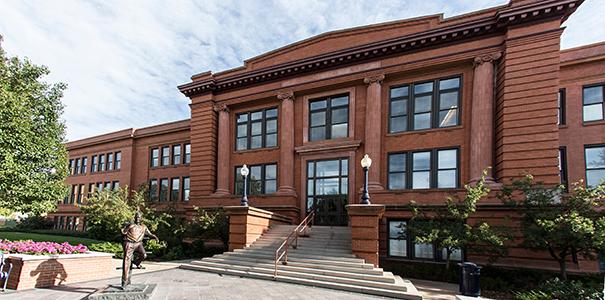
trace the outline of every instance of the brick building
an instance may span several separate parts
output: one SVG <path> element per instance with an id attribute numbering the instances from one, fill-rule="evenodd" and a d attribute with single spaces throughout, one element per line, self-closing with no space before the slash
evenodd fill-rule
<path id="1" fill-rule="evenodd" d="M 368 175 L 372 203 L 386 206 L 379 224 L 379 250 L 381 265 L 414 260 L 443 262 L 441 249 L 390 236 L 390 229 L 404 224 L 411 215 L 407 207 L 411 200 L 428 205 L 442 205 L 447 195 L 464 193 L 464 185 L 476 181 L 484 168 L 492 166 L 488 183 L 495 189 L 529 172 L 548 185 L 585 179 L 591 185 L 605 178 L 605 43 L 560 51 L 561 26 L 582 0 L 543 1 L 513 0 L 509 4 L 446 19 L 441 14 L 325 33 L 246 60 L 242 67 L 216 73 L 207 72 L 194 75 L 191 82 L 178 87 L 191 101 L 191 119 L 137 130 L 131 129 L 67 143 L 73 175 L 66 180 L 72 190 L 52 216 L 58 228 L 82 228 L 84 223 L 76 205 L 90 190 L 115 186 L 149 184 L 154 202 L 176 201 L 181 212 L 192 212 L 194 206 L 215 207 L 239 205 L 242 188 L 241 165 L 250 166 L 250 206 L 289 216 L 296 224 L 314 204 L 320 207 L 316 222 L 323 225 L 348 226 L 347 204 L 358 203 L 364 179 L 359 162 L 366 153 L 374 160 Z M 498 261 L 500 265 L 549 269 L 559 268 L 547 255 L 512 247 L 508 256 Z M 492 196 L 481 203 L 476 217 L 498 224 L 512 214 Z M 579 261 L 569 271 L 599 272 L 598 261 Z"/>

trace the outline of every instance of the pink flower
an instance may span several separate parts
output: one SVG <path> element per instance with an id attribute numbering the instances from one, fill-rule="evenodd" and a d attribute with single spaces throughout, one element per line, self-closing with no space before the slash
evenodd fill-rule
<path id="1" fill-rule="evenodd" d="M 16 241 L 14 242 L 6 240 L 0 240 L 0 251 L 11 253 L 40 255 L 57 254 L 75 254 L 88 252 L 88 248 L 81 244 L 74 246 L 66 242 L 60 244 L 52 242 L 34 242 L 30 240 L 24 241 Z"/>

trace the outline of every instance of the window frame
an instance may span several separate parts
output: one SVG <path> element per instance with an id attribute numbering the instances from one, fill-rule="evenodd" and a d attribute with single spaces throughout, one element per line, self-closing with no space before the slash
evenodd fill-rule
<path id="1" fill-rule="evenodd" d="M 159 183 L 158 179 L 154 178 L 150 178 L 152 179 L 149 179 L 149 186 L 148 190 L 149 194 L 149 202 L 159 202 Z"/>
<path id="2" fill-rule="evenodd" d="M 435 129 L 445 129 L 460 126 L 462 121 L 462 104 L 463 80 L 464 78 L 463 73 L 449 76 L 432 79 L 389 86 L 388 103 L 388 122 L 387 126 L 389 134 L 394 134 L 417 131 L 421 131 Z M 449 93 L 457 91 L 457 108 L 456 124 L 448 126 L 440 126 L 440 112 L 441 94 Z M 427 113 L 428 112 L 418 113 L 415 112 L 415 98 L 429 95 L 432 97 L 431 102 L 431 109 L 429 113 L 431 119 L 429 128 L 416 129 L 414 125 L 415 115 Z M 392 102 L 403 100 L 407 100 L 406 111 L 406 130 L 396 131 L 392 129 L 391 119 L 398 117 L 404 116 L 404 114 L 396 115 L 392 115 Z M 457 88 L 452 88 L 440 90 L 439 82 L 448 80 L 458 78 L 459 84 Z M 432 83 L 434 89 L 430 92 L 421 93 L 417 95 L 415 94 L 416 86 L 421 84 Z M 406 96 L 391 98 L 391 91 L 403 87 L 408 87 L 408 93 L 407 98 Z"/>
<path id="3" fill-rule="evenodd" d="M 558 92 L 558 125 L 565 125 L 566 123 L 566 88 L 560 88 Z"/>
<path id="4" fill-rule="evenodd" d="M 106 160 L 107 164 L 106 167 L 108 172 L 114 170 L 114 154 L 111 152 L 110 152 L 106 154 L 107 158 Z"/>
<path id="5" fill-rule="evenodd" d="M 158 202 L 168 202 L 169 200 L 169 196 L 170 182 L 169 178 L 160 178 L 159 181 L 159 187 L 158 189 L 159 193 Z M 166 181 L 166 185 L 165 186 L 166 192 L 164 197 L 162 197 L 162 193 L 164 190 L 163 186 L 164 186 L 163 182 Z"/>
<path id="6" fill-rule="evenodd" d="M 188 202 L 190 199 L 190 177 L 188 176 L 184 176 L 186 177 L 182 177 L 182 183 L 181 200 L 184 202 Z M 188 183 L 186 189 L 185 181 L 189 182 Z"/>
<path id="7" fill-rule="evenodd" d="M 184 148 L 183 163 L 186 164 L 190 164 L 191 158 L 191 143 L 186 143 L 184 144 Z M 186 149 L 189 148 L 189 150 Z"/>
<path id="8" fill-rule="evenodd" d="M 167 145 L 165 145 L 160 147 L 160 166 L 164 167 L 165 166 L 169 166 L 171 161 L 171 150 L 170 152 L 171 147 Z M 165 155 L 164 156 L 165 152 L 164 150 L 167 150 Z M 166 159 L 166 163 L 165 161 Z"/>
<path id="9" fill-rule="evenodd" d="M 118 151 L 114 152 L 114 170 L 121 170 L 122 155 L 121 151 Z"/>
<path id="10" fill-rule="evenodd" d="M 98 172 L 98 162 L 97 155 L 92 155 L 91 158 L 91 173 L 94 173 Z"/>
<path id="11" fill-rule="evenodd" d="M 564 189 L 568 192 L 568 179 L 567 158 L 567 150 L 565 146 L 561 146 L 560 148 L 559 146 L 559 162 L 560 166 L 559 167 L 560 183 L 564 185 Z"/>
<path id="12" fill-rule="evenodd" d="M 181 181 L 180 177 L 174 177 L 170 178 L 170 184 L 169 191 L 170 189 L 169 195 L 170 193 L 169 201 L 173 201 L 175 202 L 180 200 L 181 182 Z M 175 180 L 178 180 L 177 187 L 175 191 L 174 186 Z M 175 192 L 176 190 L 176 197 L 173 197 Z"/>
<path id="13" fill-rule="evenodd" d="M 448 190 L 459 189 L 461 186 L 460 180 L 461 165 L 460 158 L 461 160 L 460 147 L 445 147 L 441 148 L 421 149 L 418 150 L 400 151 L 387 153 L 387 190 L 393 191 L 412 190 L 427 190 L 431 189 Z M 449 150 L 456 150 L 456 186 L 452 187 L 438 188 L 438 174 L 439 170 L 452 170 L 450 169 L 439 169 L 438 162 L 438 155 L 439 151 L 446 151 Z M 429 188 L 421 188 L 413 189 L 413 157 L 415 153 L 421 153 L 423 152 L 430 152 L 429 183 Z M 405 154 L 405 172 L 396 171 L 398 172 L 391 172 L 390 159 L 391 155 L 396 155 L 398 154 Z M 391 189 L 390 174 L 392 173 L 405 173 L 405 188 L 401 189 Z"/>
<path id="14" fill-rule="evenodd" d="M 330 140 L 350 138 L 349 137 L 351 122 L 350 118 L 351 114 L 351 96 L 349 92 L 315 98 L 307 100 L 308 112 L 308 142 L 316 142 Z M 336 123 L 332 123 L 332 114 L 333 110 L 345 108 L 347 109 L 347 115 L 346 122 Z M 346 135 L 345 137 L 332 138 L 332 126 L 341 124 L 347 124 Z M 312 113 L 325 112 L 324 125 L 316 126 L 312 126 Z M 314 128 L 318 128 L 320 127 L 324 127 L 324 139 L 313 139 L 312 130 Z M 340 98 L 345 96 L 347 97 L 347 105 L 336 106 L 332 107 L 332 100 L 336 98 Z M 312 109 L 311 104 L 321 101 L 326 101 L 326 108 Z"/>
<path id="15" fill-rule="evenodd" d="M 583 124 L 598 122 L 605 120 L 605 83 L 594 83 L 596 84 L 592 84 L 584 85 L 582 87 L 582 120 Z M 600 104 L 601 104 L 602 115 L 602 119 L 589 120 L 585 120 L 584 109 L 586 106 L 597 105 L 599 104 L 595 103 L 587 105 L 584 103 L 585 99 L 584 98 L 584 90 L 589 88 L 598 87 L 602 87 L 602 91 L 601 100 Z"/>
<path id="16" fill-rule="evenodd" d="M 106 159 L 105 154 L 99 154 L 98 169 L 97 167 L 98 172 L 102 172 L 106 171 Z"/>
<path id="17" fill-rule="evenodd" d="M 82 204 L 82 200 L 84 195 L 85 189 L 85 184 L 79 184 L 78 187 L 78 194 L 76 199 L 77 203 L 76 201 L 77 204 Z"/>
<path id="18" fill-rule="evenodd" d="M 87 173 L 88 157 L 82 157 L 81 160 L 81 165 L 80 174 L 85 174 Z"/>
<path id="19" fill-rule="evenodd" d="M 261 190 L 260 194 L 251 194 L 251 174 L 248 175 L 246 179 L 247 181 L 247 195 L 252 196 L 271 195 L 276 193 L 279 187 L 279 171 L 277 162 L 272 162 L 268 163 L 258 164 L 248 166 L 250 171 L 253 167 L 261 167 L 261 178 L 257 181 L 261 181 Z M 242 195 L 242 191 L 238 191 L 243 183 L 243 181 L 239 182 L 238 178 L 242 177 L 238 170 L 244 165 L 240 165 L 234 167 L 234 195 Z M 275 179 L 266 179 L 266 167 L 275 165 L 276 174 Z M 271 181 L 275 181 L 275 191 L 271 193 L 266 193 L 266 182 L 270 180 Z"/>
<path id="20" fill-rule="evenodd" d="M 150 149 L 150 168 L 156 168 L 160 166 L 160 147 L 154 147 Z M 157 156 L 154 157 L 154 151 L 157 151 Z M 158 160 L 154 163 L 154 159 Z"/>
<path id="21" fill-rule="evenodd" d="M 235 144 L 234 148 L 236 152 L 243 151 L 275 148 L 279 147 L 279 118 L 280 112 L 277 106 L 270 107 L 237 113 L 235 115 L 235 128 L 234 132 Z M 257 148 L 252 148 L 252 123 L 261 123 L 261 133 L 253 136 L 255 137 L 260 136 L 261 138 L 261 146 Z M 267 133 L 267 122 L 275 119 L 276 125 L 276 132 Z M 273 134 L 276 136 L 276 141 L 274 146 L 267 146 L 267 136 Z M 246 135 L 241 137 L 238 136 L 238 127 L 245 124 L 246 128 Z M 238 140 L 244 138 L 246 139 L 246 147 L 242 149 L 238 149 Z M 251 114 L 261 112 L 262 115 L 260 120 L 251 120 Z M 274 110 L 276 111 L 276 116 L 272 117 L 267 117 L 267 111 Z M 246 121 L 238 121 L 241 115 L 247 115 Z"/>
<path id="22" fill-rule="evenodd" d="M 79 158 L 75 158 L 74 161 L 75 161 L 74 166 L 73 175 L 77 175 L 80 174 L 81 168 L 81 159 Z"/>
<path id="23" fill-rule="evenodd" d="M 588 169 L 588 164 L 586 152 L 587 149 L 596 148 L 604 148 L 605 150 L 605 144 L 587 144 L 585 145 L 584 146 L 584 163 L 585 175 L 585 185 L 588 186 L 588 172 L 594 170 L 604 170 L 605 172 L 605 167 Z"/>
<path id="24" fill-rule="evenodd" d="M 181 165 L 183 160 L 182 149 L 183 148 L 181 144 L 175 144 L 171 146 L 171 161 L 172 165 Z M 175 149 L 177 149 L 178 147 L 178 154 L 174 154 L 176 153 Z M 177 157 L 178 155 L 178 159 Z"/>

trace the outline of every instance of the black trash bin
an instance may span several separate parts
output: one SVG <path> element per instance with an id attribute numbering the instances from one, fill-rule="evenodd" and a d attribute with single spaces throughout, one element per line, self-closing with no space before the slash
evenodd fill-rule
<path id="1" fill-rule="evenodd" d="M 461 268 L 460 284 L 459 289 L 461 294 L 465 296 L 479 297 L 481 293 L 480 284 L 480 267 L 473 263 L 469 262 L 466 262 L 459 264 Z"/>

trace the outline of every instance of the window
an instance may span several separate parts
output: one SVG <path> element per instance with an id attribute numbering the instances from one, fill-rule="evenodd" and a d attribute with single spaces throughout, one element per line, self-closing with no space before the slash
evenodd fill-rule
<path id="1" fill-rule="evenodd" d="M 73 217 L 72 216 L 68 216 L 67 219 L 66 229 L 68 230 L 72 230 L 73 221 Z"/>
<path id="2" fill-rule="evenodd" d="M 75 161 L 74 159 L 70 159 L 69 162 L 70 175 L 74 175 L 75 165 Z"/>
<path id="3" fill-rule="evenodd" d="M 151 179 L 149 185 L 149 200 L 154 202 L 158 200 L 158 181 L 155 179 Z"/>
<path id="4" fill-rule="evenodd" d="M 104 185 L 104 190 L 111 190 L 111 182 L 105 182 Z"/>
<path id="5" fill-rule="evenodd" d="M 88 187 L 88 193 L 87 198 L 89 198 L 94 194 L 95 184 L 96 183 L 90 183 Z"/>
<path id="6" fill-rule="evenodd" d="M 107 170 L 110 171 L 114 169 L 114 157 L 113 153 L 108 153 L 107 156 Z"/>
<path id="7" fill-rule="evenodd" d="M 151 167 L 158 167 L 159 165 L 159 149 L 157 148 L 153 148 L 151 151 Z"/>
<path id="8" fill-rule="evenodd" d="M 91 173 L 97 172 L 98 168 L 97 156 L 95 155 L 93 155 L 91 161 Z"/>
<path id="9" fill-rule="evenodd" d="M 84 184 L 80 184 L 77 198 L 77 203 L 80 204 L 82 203 L 82 199 L 84 195 L 85 191 L 85 186 Z"/>
<path id="10" fill-rule="evenodd" d="M 116 152 L 115 155 L 115 170 L 120 170 L 121 168 L 121 152 Z"/>
<path id="11" fill-rule="evenodd" d="M 454 77 L 407 85 L 394 87 L 390 89 L 389 113 L 389 133 L 403 132 L 410 130 L 421 130 L 433 128 L 441 128 L 459 125 L 460 116 L 460 93 L 461 77 Z"/>
<path id="12" fill-rule="evenodd" d="M 268 164 L 264 165 L 255 165 L 249 167 L 250 171 L 248 178 L 248 193 L 251 195 L 270 194 L 275 192 L 277 188 L 277 171 L 276 164 Z M 243 178 L 241 174 L 241 167 L 236 167 L 235 186 L 235 194 L 242 194 L 243 182 Z"/>
<path id="13" fill-rule="evenodd" d="M 566 97 L 566 91 L 564 88 L 559 90 L 558 95 L 558 124 L 561 125 L 565 124 L 565 111 L 566 101 L 565 103 Z"/>
<path id="14" fill-rule="evenodd" d="M 183 177 L 183 201 L 187 202 L 190 198 L 190 178 L 188 177 Z"/>
<path id="15" fill-rule="evenodd" d="M 566 148 L 564 147 L 560 147 L 562 148 L 559 148 L 558 164 L 560 176 L 560 183 L 565 186 L 566 191 L 568 188 L 567 165 L 566 152 Z"/>
<path id="16" fill-rule="evenodd" d="M 98 182 L 97 185 L 96 191 L 98 192 L 102 192 L 103 190 L 103 184 L 102 182 Z"/>
<path id="17" fill-rule="evenodd" d="M 76 196 L 78 190 L 77 189 L 77 185 L 72 185 L 71 190 L 69 203 L 72 204 L 75 202 Z"/>
<path id="18" fill-rule="evenodd" d="M 159 201 L 162 202 L 166 202 L 168 197 L 168 194 L 169 182 L 167 178 L 162 178 L 164 179 L 160 179 L 159 196 Z"/>
<path id="19" fill-rule="evenodd" d="M 236 126 L 237 135 L 236 140 L 236 150 L 241 150 L 262 148 L 277 147 L 278 112 L 276 107 L 259 111 L 242 113 L 237 115 Z"/>
<path id="20" fill-rule="evenodd" d="M 54 228 L 54 229 L 58 229 L 59 227 L 59 218 L 58 216 L 54 216 L 53 220 Z"/>
<path id="21" fill-rule="evenodd" d="M 397 153 L 391 153 L 388 157 L 388 188 L 392 190 L 401 189 L 456 188 L 459 186 L 459 178 L 458 149 L 437 149 L 417 152 Z"/>
<path id="22" fill-rule="evenodd" d="M 181 145 L 173 145 L 172 150 L 172 163 L 173 165 L 177 165 L 181 164 Z"/>
<path id="23" fill-rule="evenodd" d="M 80 173 L 81 167 L 81 161 L 78 157 L 76 160 L 75 158 L 75 166 L 73 172 L 73 173 L 77 175 L 78 174 Z"/>
<path id="24" fill-rule="evenodd" d="M 605 145 L 600 146 L 586 146 L 585 151 L 586 173 L 586 182 L 587 186 L 596 186 L 605 181 Z"/>
<path id="25" fill-rule="evenodd" d="M 170 201 L 178 201 L 179 199 L 180 183 L 180 179 L 178 178 L 172 178 L 171 183 Z"/>
<path id="26" fill-rule="evenodd" d="M 185 151 L 184 162 L 185 164 L 189 164 L 191 159 L 191 145 L 189 144 L 185 144 Z"/>
<path id="27" fill-rule="evenodd" d="M 309 131 L 309 141 L 315 141 L 348 137 L 349 100 L 349 95 L 340 95 L 311 101 L 309 103 L 309 118 L 310 122 Z"/>
<path id="28" fill-rule="evenodd" d="M 98 171 L 101 172 L 106 170 L 105 167 L 105 156 L 104 154 L 100 154 L 99 157 Z"/>
<path id="29" fill-rule="evenodd" d="M 120 186 L 119 181 L 113 181 L 111 185 L 112 185 L 111 188 L 112 190 L 116 190 L 119 189 Z"/>
<path id="30" fill-rule="evenodd" d="M 166 166 L 170 164 L 170 157 L 169 152 L 170 148 L 169 146 L 165 146 L 163 147 L 162 148 L 162 166 Z"/>
<path id="31" fill-rule="evenodd" d="M 444 261 L 447 259 L 447 249 L 440 249 L 440 251 L 436 251 L 435 244 L 415 243 L 415 238 L 409 234 L 408 235 L 407 228 L 408 222 L 404 220 L 389 220 L 388 225 L 389 238 L 388 243 L 388 256 L 393 257 L 421 260 Z M 458 249 L 454 249 L 450 255 L 450 261 L 462 261 L 463 256 L 462 251 Z"/>
<path id="32" fill-rule="evenodd" d="M 64 221 L 65 217 L 64 216 L 60 216 L 59 221 L 58 229 L 59 227 L 59 229 L 63 229 L 64 225 Z"/>
<path id="33" fill-rule="evenodd" d="M 600 120 L 604 120 L 604 89 L 605 85 L 599 85 L 597 86 L 589 86 L 583 88 L 583 120 L 584 122 Z"/>
<path id="34" fill-rule="evenodd" d="M 81 174 L 86 174 L 87 170 L 87 161 L 88 163 L 87 157 L 83 157 L 82 159 Z"/>

